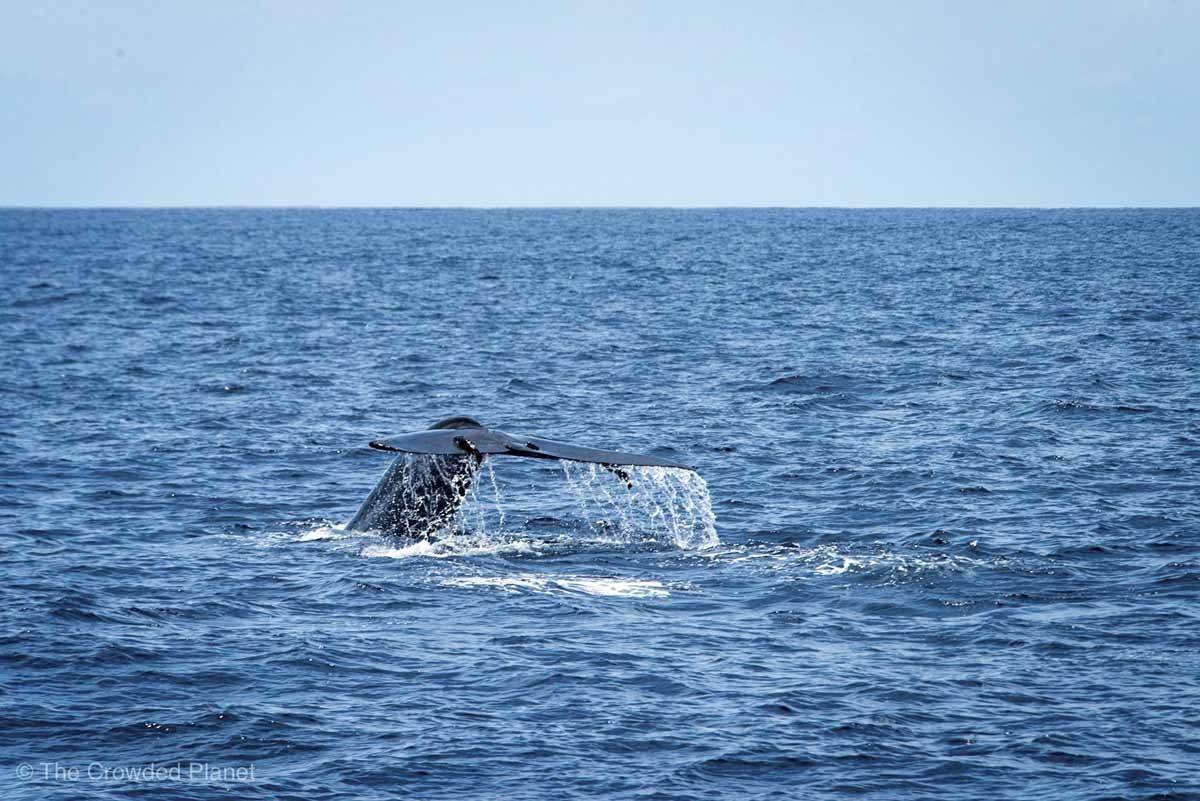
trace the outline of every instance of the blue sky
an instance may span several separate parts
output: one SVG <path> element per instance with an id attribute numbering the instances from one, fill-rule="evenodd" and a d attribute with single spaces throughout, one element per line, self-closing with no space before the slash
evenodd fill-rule
<path id="1" fill-rule="evenodd" d="M 0 2 L 0 205 L 238 205 L 537 206 L 584 205 L 1059 206 L 1200 205 L 1200 0 L 1093 0 L 1089 2 L 655 2 L 458 4 L 251 2 Z"/>

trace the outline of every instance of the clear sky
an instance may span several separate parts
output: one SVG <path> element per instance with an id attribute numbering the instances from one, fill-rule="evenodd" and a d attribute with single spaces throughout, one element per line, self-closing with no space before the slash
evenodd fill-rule
<path id="1" fill-rule="evenodd" d="M 1200 205 L 1200 0 L 1087 0 L 915 2 L 498 2 L 489 4 L 376 2 L 75 2 L 71 0 L 0 1 L 0 205 L 304 205 L 459 206 L 594 205 L 1055 206 Z"/>

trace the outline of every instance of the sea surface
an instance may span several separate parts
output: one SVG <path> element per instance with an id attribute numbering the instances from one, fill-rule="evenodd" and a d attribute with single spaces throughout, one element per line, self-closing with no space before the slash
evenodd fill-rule
<path id="1" fill-rule="evenodd" d="M 1200 799 L 1200 210 L 0 210 L 0 214 L 0 795 L 6 799 L 837 799 Z M 589 465 L 493 458 L 456 521 L 432 541 L 405 541 L 343 528 L 391 460 L 366 443 L 462 413 L 511 432 L 651 454 L 693 465 L 697 471 L 635 470 L 629 483 Z"/>

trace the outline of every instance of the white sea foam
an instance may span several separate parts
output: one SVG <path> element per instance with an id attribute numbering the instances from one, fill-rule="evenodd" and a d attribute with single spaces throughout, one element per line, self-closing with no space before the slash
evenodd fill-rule
<path id="1" fill-rule="evenodd" d="M 551 545 L 544 540 L 523 536 L 518 532 L 497 531 L 488 533 L 456 531 L 442 534 L 435 539 L 397 540 L 376 531 L 347 531 L 345 524 L 321 521 L 296 532 L 268 532 L 260 544 L 266 546 L 302 542 L 326 542 L 357 547 L 362 556 L 402 559 L 417 557 L 436 558 L 524 554 L 536 554 Z"/>
<path id="2" fill-rule="evenodd" d="M 435 540 L 419 540 L 403 544 L 381 541 L 366 545 L 361 552 L 364 557 L 403 559 L 418 557 L 433 558 L 509 555 L 535 555 L 541 542 L 534 540 L 494 540 L 473 536 L 453 536 Z"/>
<path id="3" fill-rule="evenodd" d="M 347 535 L 344 524 L 327 523 L 305 531 L 299 535 L 298 540 L 302 542 L 330 540 L 337 540 L 345 538 Z"/>
<path id="4" fill-rule="evenodd" d="M 845 556 L 837 556 L 833 561 L 826 561 L 816 565 L 813 571 L 821 575 L 840 575 L 865 566 L 869 563 L 861 559 Z"/>
<path id="5" fill-rule="evenodd" d="M 666 598 L 671 594 L 666 586 L 659 580 L 612 577 L 575 576 L 558 577 L 533 574 L 518 574 L 516 575 L 487 577 L 483 576 L 462 577 L 446 579 L 441 582 L 443 586 L 466 588 L 497 588 L 511 592 L 525 591 L 539 593 L 553 593 L 557 591 L 575 592 L 589 595 L 637 598 Z"/>
<path id="6" fill-rule="evenodd" d="M 734 546 L 711 550 L 702 555 L 730 564 L 744 563 L 761 564 L 768 570 L 794 572 L 799 579 L 815 576 L 837 576 L 874 571 L 885 571 L 892 580 L 901 581 L 905 575 L 937 571 L 965 571 L 983 564 L 982 560 L 964 556 L 935 553 L 903 552 L 883 544 L 869 551 L 857 545 L 824 544 L 809 548 L 800 548 L 758 545 Z"/>

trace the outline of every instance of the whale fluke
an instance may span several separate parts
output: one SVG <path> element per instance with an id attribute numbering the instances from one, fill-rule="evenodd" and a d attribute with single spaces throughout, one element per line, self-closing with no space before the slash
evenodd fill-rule
<path id="1" fill-rule="evenodd" d="M 370 447 L 385 451 L 437 455 L 511 455 L 531 458 L 568 460 L 618 466 L 657 466 L 690 469 L 688 466 L 655 456 L 586 447 L 535 437 L 513 435 L 484 427 L 467 418 L 450 418 L 425 431 L 397 435 L 368 443 Z M 450 427 L 443 424 L 452 421 L 469 423 Z"/>
<path id="2" fill-rule="evenodd" d="M 440 421 L 427 430 L 397 435 L 369 442 L 369 447 L 399 454 L 346 528 L 350 530 L 377 530 L 405 536 L 428 536 L 451 519 L 465 497 L 486 456 L 510 455 L 529 458 L 565 460 L 601 464 L 630 485 L 629 474 L 620 468 L 630 466 L 655 466 L 691 470 L 688 466 L 659 457 L 586 447 L 536 437 L 520 436 L 487 428 L 470 417 L 451 417 Z"/>

